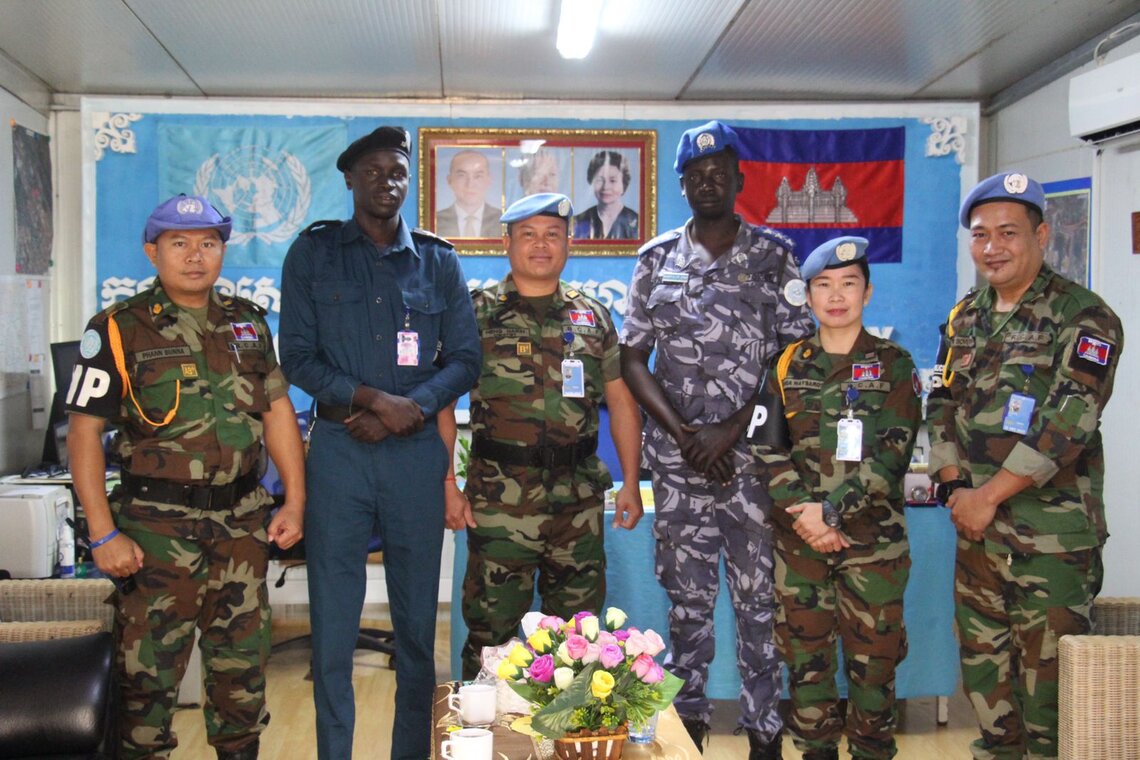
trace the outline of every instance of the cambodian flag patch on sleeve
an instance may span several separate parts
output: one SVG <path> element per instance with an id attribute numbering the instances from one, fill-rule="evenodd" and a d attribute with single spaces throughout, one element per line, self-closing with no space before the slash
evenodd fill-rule
<path id="1" fill-rule="evenodd" d="M 570 320 L 573 325 L 595 327 L 596 321 L 593 311 L 589 310 L 570 310 Z"/>
<path id="2" fill-rule="evenodd" d="M 1081 334 L 1079 338 L 1076 353 L 1080 359 L 1102 366 L 1107 366 L 1111 356 L 1112 345 L 1107 342 L 1086 334 Z"/>

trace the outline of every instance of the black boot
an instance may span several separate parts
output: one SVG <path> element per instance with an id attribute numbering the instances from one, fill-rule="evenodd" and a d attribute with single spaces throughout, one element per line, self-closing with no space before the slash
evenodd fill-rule
<path id="1" fill-rule="evenodd" d="M 254 741 L 239 749 L 233 750 L 216 749 L 218 760 L 257 760 L 259 748 L 259 740 L 255 739 Z"/>
<path id="2" fill-rule="evenodd" d="M 750 749 L 749 760 L 782 760 L 782 731 L 777 733 L 771 740 L 765 741 L 759 733 L 752 729 L 747 729 Z"/>
<path id="3" fill-rule="evenodd" d="M 803 760 L 839 760 L 839 752 L 837 747 L 825 749 L 821 749 L 809 750 L 803 754 Z"/>
<path id="4" fill-rule="evenodd" d="M 682 723 L 699 752 L 703 754 L 704 749 L 707 742 L 710 726 L 700 718 L 682 718 Z"/>

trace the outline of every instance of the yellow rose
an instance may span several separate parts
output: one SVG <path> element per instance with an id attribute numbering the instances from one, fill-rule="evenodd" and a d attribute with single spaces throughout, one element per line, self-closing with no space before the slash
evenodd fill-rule
<path id="1" fill-rule="evenodd" d="M 534 658 L 533 655 L 527 648 L 520 644 L 516 644 L 509 654 L 509 661 L 515 666 L 519 668 L 524 668 L 530 665 Z"/>
<path id="2" fill-rule="evenodd" d="M 497 677 L 503 680 L 516 680 L 521 670 L 508 660 L 510 659 L 503 659 L 500 663 L 497 669 Z"/>
<path id="3" fill-rule="evenodd" d="M 597 670 L 593 675 L 591 681 L 591 692 L 593 696 L 601 700 L 605 700 L 611 693 L 615 685 L 615 679 L 609 672 L 602 670 Z"/>
<path id="4" fill-rule="evenodd" d="M 553 646 L 553 639 L 548 629 L 538 629 L 526 640 L 535 653 L 542 654 L 546 653 Z"/>

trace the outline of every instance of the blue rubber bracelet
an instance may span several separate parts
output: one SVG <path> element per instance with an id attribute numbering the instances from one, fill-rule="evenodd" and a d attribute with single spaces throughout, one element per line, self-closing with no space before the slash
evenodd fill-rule
<path id="1" fill-rule="evenodd" d="M 89 549 L 95 549 L 107 543 L 119 535 L 120 535 L 120 531 L 116 528 L 106 535 L 97 541 L 91 542 L 89 544 Z"/>

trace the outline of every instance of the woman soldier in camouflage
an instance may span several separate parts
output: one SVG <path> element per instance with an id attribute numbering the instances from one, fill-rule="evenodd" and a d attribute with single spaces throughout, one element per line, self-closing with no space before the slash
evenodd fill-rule
<path id="1" fill-rule="evenodd" d="M 920 386 L 911 357 L 902 348 L 863 329 L 862 313 L 872 294 L 866 257 L 867 239 L 841 236 L 819 246 L 800 270 L 808 285 L 808 302 L 819 324 L 816 334 L 784 349 L 768 379 L 769 394 L 782 397 L 791 442 L 789 451 L 758 447 L 760 477 L 768 480 L 776 545 L 777 646 L 788 667 L 792 708 L 787 727 L 806 760 L 838 759 L 838 740 L 845 733 L 853 758 L 892 758 L 896 753 L 895 669 L 907 650 L 901 603 L 910 565 L 901 486 L 921 419 Z M 843 639 L 844 671 L 849 685 L 846 724 L 839 708 L 835 680 L 838 637 Z"/>

